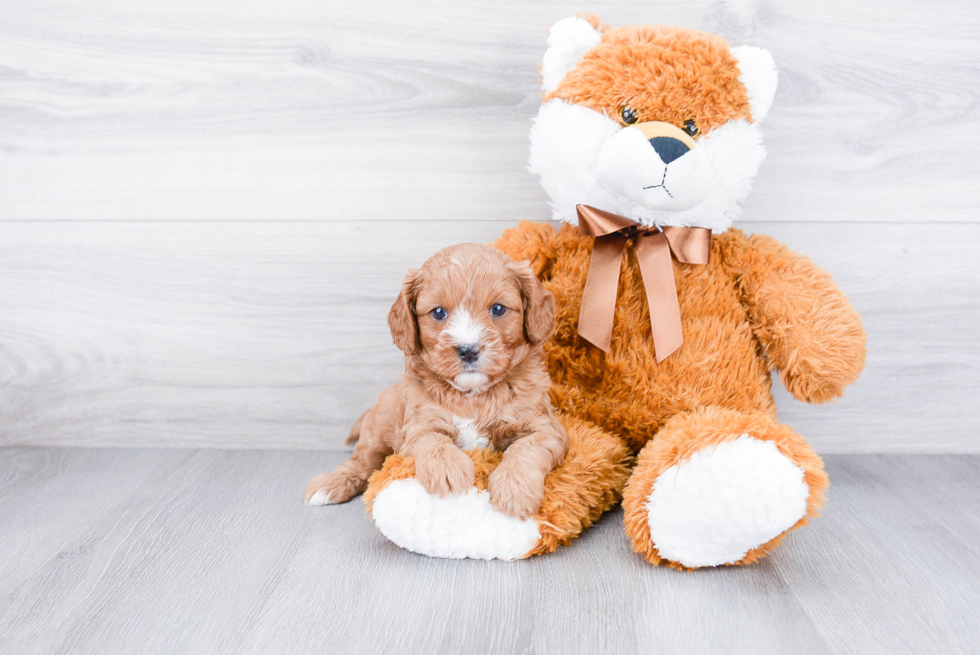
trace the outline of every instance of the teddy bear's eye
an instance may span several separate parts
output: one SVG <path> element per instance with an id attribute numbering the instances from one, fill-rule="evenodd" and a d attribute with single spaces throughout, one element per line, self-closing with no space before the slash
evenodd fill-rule
<path id="1" fill-rule="evenodd" d="M 638 113 L 635 109 L 625 106 L 622 110 L 621 115 L 621 119 L 624 124 L 628 125 L 632 125 L 638 121 Z"/>
<path id="2" fill-rule="evenodd" d="M 683 131 L 692 137 L 697 137 L 700 133 L 699 129 L 693 120 L 687 120 L 684 124 Z"/>

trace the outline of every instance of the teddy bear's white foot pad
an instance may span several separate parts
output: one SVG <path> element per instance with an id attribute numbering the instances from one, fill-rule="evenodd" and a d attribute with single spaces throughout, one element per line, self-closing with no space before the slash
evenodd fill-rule
<path id="1" fill-rule="evenodd" d="M 441 497 L 428 494 L 417 480 L 409 478 L 395 481 L 378 493 L 373 502 L 372 515 L 375 523 L 384 536 L 401 547 L 423 555 L 446 558 L 498 559 L 511 560 L 520 558 L 530 551 L 541 537 L 536 521 L 532 519 L 520 520 L 496 511 L 491 505 L 489 492 L 472 488 L 464 495 Z"/>
<path id="2" fill-rule="evenodd" d="M 744 434 L 733 440 L 699 451 L 683 462 L 667 469 L 657 478 L 647 504 L 650 534 L 660 556 L 688 567 L 717 566 L 741 560 L 749 550 L 764 544 L 790 528 L 806 514 L 809 489 L 803 478 L 804 471 L 781 453 L 772 441 L 763 441 Z"/>

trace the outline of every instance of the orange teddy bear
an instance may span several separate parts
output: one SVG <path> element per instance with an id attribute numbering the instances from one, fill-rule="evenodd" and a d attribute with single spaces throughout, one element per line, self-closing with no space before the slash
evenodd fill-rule
<path id="1" fill-rule="evenodd" d="M 777 421 L 769 373 L 778 368 L 787 389 L 798 399 L 818 404 L 839 396 L 864 367 L 865 335 L 859 317 L 827 273 L 768 236 L 747 235 L 730 227 L 765 155 L 759 128 L 775 96 L 777 72 L 768 51 L 748 46 L 732 48 L 717 36 L 666 26 L 608 28 L 595 16 L 564 18 L 551 28 L 542 67 L 544 99 L 531 132 L 530 170 L 539 175 L 561 228 L 527 222 L 507 231 L 495 245 L 516 260 L 527 260 L 558 302 L 558 330 L 546 349 L 554 385 L 552 396 L 572 439 L 568 459 L 548 477 L 544 504 L 535 518 L 524 522 L 497 514 L 480 497 L 499 454 L 474 451 L 478 479 L 470 499 L 426 498 L 397 490 L 412 482 L 412 461 L 393 456 L 373 479 L 365 496 L 378 527 L 393 541 L 418 552 L 449 557 L 516 557 L 547 552 L 574 538 L 622 495 L 626 530 L 634 549 L 649 561 L 683 568 L 750 563 L 766 555 L 791 531 L 818 513 L 828 482 L 821 461 L 802 437 Z"/>

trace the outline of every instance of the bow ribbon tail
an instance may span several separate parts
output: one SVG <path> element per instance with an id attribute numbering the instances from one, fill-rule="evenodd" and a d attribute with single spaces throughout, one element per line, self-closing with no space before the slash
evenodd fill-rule
<path id="1" fill-rule="evenodd" d="M 618 233 L 613 233 L 595 237 L 591 258 L 589 271 L 583 293 L 579 316 L 578 331 L 580 336 L 608 354 L 610 348 L 621 264 L 627 241 L 626 237 Z"/>
<path id="2" fill-rule="evenodd" d="M 666 235 L 662 232 L 639 236 L 634 247 L 646 294 L 655 349 L 656 360 L 659 364 L 683 344 L 683 336 L 679 304 L 673 270 L 671 248 Z"/>

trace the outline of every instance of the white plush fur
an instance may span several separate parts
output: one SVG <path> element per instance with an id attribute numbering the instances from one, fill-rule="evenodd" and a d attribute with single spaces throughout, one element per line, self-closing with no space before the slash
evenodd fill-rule
<path id="1" fill-rule="evenodd" d="M 542 86 L 545 92 L 553 91 L 569 71 L 576 67 L 586 52 L 600 43 L 601 35 L 593 26 L 583 19 L 576 17 L 567 17 L 556 22 L 549 31 L 548 47 L 543 58 L 541 67 L 542 77 Z"/>
<path id="2" fill-rule="evenodd" d="M 792 526 L 806 513 L 809 489 L 803 479 L 804 471 L 779 452 L 773 442 L 759 440 L 744 434 L 733 440 L 698 452 L 684 462 L 671 467 L 659 476 L 649 497 L 647 507 L 651 537 L 661 556 L 689 567 L 715 566 L 738 561 L 751 549 L 766 543 Z"/>
<path id="3" fill-rule="evenodd" d="M 454 441 L 458 447 L 464 450 L 485 449 L 490 447 L 489 439 L 484 435 L 479 433 L 474 426 L 475 419 L 466 419 L 453 415 L 453 421 L 454 425 L 457 429 L 457 435 Z"/>
<path id="4" fill-rule="evenodd" d="M 739 46 L 731 49 L 731 53 L 738 62 L 740 73 L 739 79 L 746 88 L 749 98 L 750 109 L 754 122 L 760 122 L 765 119 L 774 100 L 778 83 L 778 72 L 771 54 L 767 50 L 752 46 Z"/>
<path id="5" fill-rule="evenodd" d="M 540 532 L 534 519 L 520 520 L 498 512 L 491 506 L 489 492 L 479 491 L 474 487 L 465 495 L 441 497 L 428 494 L 416 480 L 409 478 L 393 482 L 376 496 L 373 505 L 372 515 L 377 526 L 384 536 L 396 544 L 414 552 L 432 557 L 513 560 L 524 556 L 540 540 Z"/>
<path id="6" fill-rule="evenodd" d="M 626 216 L 646 226 L 665 225 L 705 227 L 719 233 L 728 229 L 741 211 L 740 204 L 749 193 L 752 179 L 766 156 L 758 124 L 740 120 L 733 120 L 698 139 L 696 147 L 707 166 L 709 173 L 697 173 L 708 177 L 710 190 L 704 200 L 687 209 L 673 211 L 661 208 L 653 199 L 645 200 L 637 195 L 631 196 L 600 181 L 599 162 L 604 150 L 624 128 L 616 121 L 593 110 L 558 99 L 554 99 L 541 105 L 530 134 L 529 170 L 540 176 L 555 218 L 577 225 L 576 204 L 585 204 Z M 638 143 L 634 147 L 653 148 Z M 693 155 L 693 151 L 674 163 Z"/>
<path id="7" fill-rule="evenodd" d="M 695 207 L 707 197 L 711 189 L 712 175 L 703 150 L 697 147 L 666 165 L 643 133 L 638 129 L 630 127 L 622 129 L 606 141 L 599 155 L 596 172 L 600 182 L 605 188 L 642 206 L 657 210 L 680 211 Z"/>

